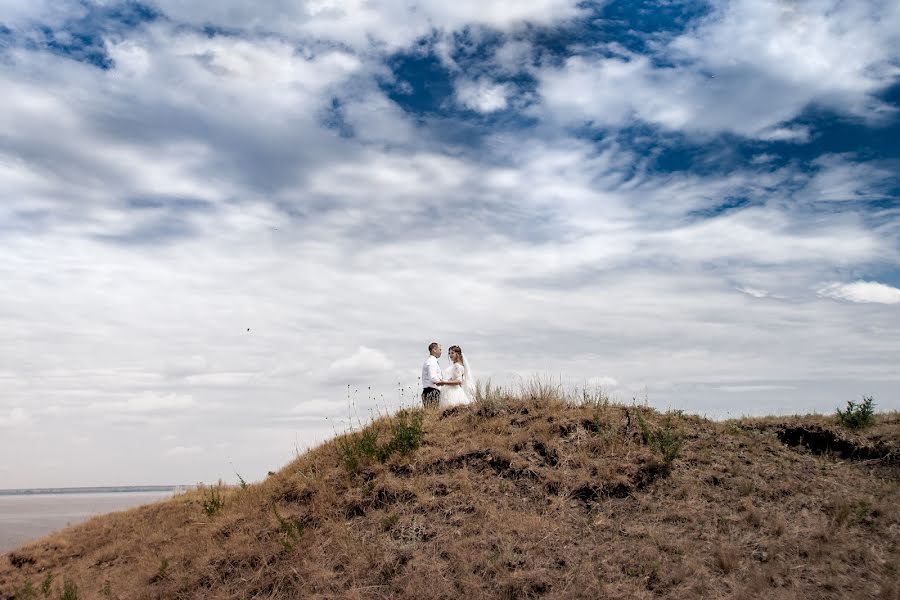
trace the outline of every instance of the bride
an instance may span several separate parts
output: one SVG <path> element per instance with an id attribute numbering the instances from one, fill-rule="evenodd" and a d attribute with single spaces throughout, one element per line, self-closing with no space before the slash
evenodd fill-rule
<path id="1" fill-rule="evenodd" d="M 443 373 L 443 383 L 439 406 L 443 408 L 456 405 L 471 403 L 475 396 L 475 379 L 466 359 L 458 345 L 453 345 L 448 349 L 448 354 L 451 364 Z"/>

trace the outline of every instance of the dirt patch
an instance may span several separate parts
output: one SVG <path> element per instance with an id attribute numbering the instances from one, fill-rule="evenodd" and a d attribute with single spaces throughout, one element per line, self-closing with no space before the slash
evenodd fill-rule
<path id="1" fill-rule="evenodd" d="M 36 560 L 30 556 L 13 552 L 9 554 L 8 558 L 12 566 L 18 569 L 36 564 Z"/>
<path id="2" fill-rule="evenodd" d="M 895 462 L 898 457 L 895 449 L 885 444 L 865 444 L 840 436 L 837 432 L 817 426 L 782 426 L 775 431 L 779 440 L 786 445 L 793 447 L 803 447 L 815 454 L 829 454 L 852 460 L 878 460 L 888 462 Z"/>
<path id="3" fill-rule="evenodd" d="M 670 470 L 666 465 L 654 461 L 644 464 L 625 481 L 607 482 L 598 484 L 592 483 L 584 484 L 576 488 L 570 493 L 570 497 L 586 503 L 596 502 L 608 498 L 624 498 L 636 492 L 643 491 L 657 479 L 669 474 Z"/>

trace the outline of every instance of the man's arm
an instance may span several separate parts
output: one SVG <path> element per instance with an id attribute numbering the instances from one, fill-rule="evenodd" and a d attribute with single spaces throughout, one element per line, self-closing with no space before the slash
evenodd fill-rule
<path id="1" fill-rule="evenodd" d="M 439 386 L 443 385 L 440 372 L 439 367 L 436 361 L 432 362 L 429 362 L 428 372 L 428 376 L 431 381 L 431 386 Z"/>

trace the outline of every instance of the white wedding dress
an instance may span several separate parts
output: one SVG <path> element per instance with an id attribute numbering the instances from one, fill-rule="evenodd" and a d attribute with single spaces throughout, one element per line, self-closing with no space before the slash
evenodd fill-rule
<path id="1" fill-rule="evenodd" d="M 461 385 L 452 385 L 442 386 L 441 390 L 439 407 L 442 408 L 464 404 L 468 404 L 472 401 L 471 394 L 472 387 L 466 376 L 466 368 L 461 363 L 452 363 L 442 374 L 443 380 L 459 380 L 464 383 Z"/>

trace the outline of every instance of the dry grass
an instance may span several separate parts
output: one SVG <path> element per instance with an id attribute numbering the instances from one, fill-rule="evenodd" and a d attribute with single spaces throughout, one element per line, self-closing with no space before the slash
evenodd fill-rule
<path id="1" fill-rule="evenodd" d="M 611 404 L 602 394 L 567 395 L 554 386 L 535 384 L 519 395 L 483 388 L 475 405 L 425 414 L 420 447 L 406 452 L 375 453 L 375 458 L 348 465 L 341 455 L 348 438 L 339 438 L 305 454 L 259 484 L 216 490 L 222 506 L 209 512 L 210 490 L 197 490 L 148 507 L 99 517 L 22 548 L 0 559 L 0 598 L 121 598 L 528 598 L 897 598 L 900 557 L 899 484 L 891 453 L 900 438 L 900 416 L 880 415 L 876 426 L 845 439 L 888 453 L 880 459 L 847 457 L 781 442 L 779 432 L 794 426 L 836 431 L 827 417 L 712 422 L 695 417 Z M 391 420 L 376 423 L 378 448 L 390 443 Z"/>

